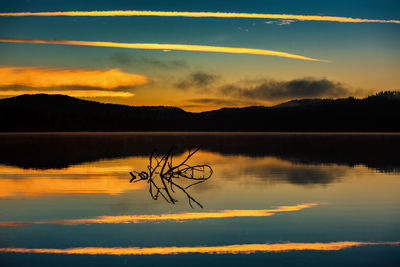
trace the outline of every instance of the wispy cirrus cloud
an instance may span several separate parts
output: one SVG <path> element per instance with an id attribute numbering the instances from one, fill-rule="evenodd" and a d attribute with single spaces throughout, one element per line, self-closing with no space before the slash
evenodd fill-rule
<path id="1" fill-rule="evenodd" d="M 351 241 L 342 241 L 340 242 L 329 242 L 325 243 L 321 242 L 311 243 L 297 243 L 253 244 L 240 244 L 217 246 L 175 247 L 177 246 L 167 247 L 94 247 L 84 247 L 59 249 L 53 248 L 16 248 L 12 247 L 8 248 L 0 248 L 0 253 L 35 253 L 58 254 L 67 254 L 104 255 L 164 255 L 190 253 L 213 254 L 247 254 L 263 252 L 277 252 L 300 251 L 308 250 L 325 251 L 336 251 L 356 247 L 364 246 L 389 245 L 393 246 L 400 245 L 400 242 L 373 242 Z"/>
<path id="2" fill-rule="evenodd" d="M 172 50 L 188 51 L 209 52 L 240 54 L 265 55 L 296 59 L 310 61 L 325 62 L 327 61 L 284 52 L 262 49 L 245 48 L 235 47 L 226 47 L 216 46 L 198 45 L 176 44 L 141 43 L 127 43 L 109 42 L 87 41 L 61 40 L 49 40 L 27 39 L 20 39 L 0 38 L 0 42 L 27 43 L 53 44 L 86 46 L 101 47 L 112 47 L 136 49 L 145 49 L 169 51 Z"/>
<path id="3" fill-rule="evenodd" d="M 290 25 L 292 23 L 296 21 L 294 20 L 273 20 L 265 22 L 265 24 L 272 24 L 280 26 L 286 25 Z"/>
<path id="4" fill-rule="evenodd" d="M 183 60 L 161 60 L 153 57 L 143 56 L 131 56 L 127 54 L 120 52 L 114 52 L 108 59 L 112 62 L 122 66 L 130 66 L 139 65 L 142 67 L 148 67 L 160 69 L 175 69 L 188 68 L 189 66 L 187 62 Z"/>
<path id="5" fill-rule="evenodd" d="M 198 18 L 205 17 L 230 18 L 241 18 L 264 19 L 296 20 L 303 21 L 323 21 L 336 22 L 359 23 L 400 23 L 400 20 L 374 19 L 353 18 L 349 17 L 331 16 L 309 15 L 279 14 L 268 14 L 246 13 L 211 12 L 191 12 L 169 11 L 149 11 L 127 10 L 115 10 L 113 11 L 67 11 L 45 12 L 24 12 L 4 13 L 0 13 L 0 16 L 150 16 L 173 17 L 194 17 Z"/>

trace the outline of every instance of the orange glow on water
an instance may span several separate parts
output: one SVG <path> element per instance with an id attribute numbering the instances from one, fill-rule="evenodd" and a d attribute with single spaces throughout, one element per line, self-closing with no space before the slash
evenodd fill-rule
<path id="1" fill-rule="evenodd" d="M 132 190 L 139 190 L 145 188 L 147 184 L 141 183 L 137 183 L 133 184 L 129 183 L 129 173 L 132 169 L 131 158 L 106 160 L 93 163 L 83 163 L 78 165 L 60 169 L 48 169 L 44 170 L 38 169 L 24 169 L 17 167 L 0 165 L 0 198 L 28 198 L 48 196 L 86 194 L 108 194 L 112 195 L 119 194 Z M 135 162 L 139 167 L 145 162 L 145 158 L 138 158 Z"/>
<path id="2" fill-rule="evenodd" d="M 325 21 L 336 22 L 359 23 L 373 22 L 376 23 L 400 23 L 399 20 L 366 19 L 346 17 L 332 16 L 299 15 L 287 14 L 268 14 L 246 13 L 211 12 L 190 12 L 168 11 L 148 11 L 126 10 L 116 10 L 112 11 L 74 11 L 52 12 L 24 12 L 4 13 L 0 13 L 0 16 L 151 16 L 174 17 L 207 17 L 230 18 L 242 18 L 265 19 L 285 19 L 307 21 Z"/>
<path id="3" fill-rule="evenodd" d="M 17 179 L 0 179 L 0 198 L 15 197 L 36 197 L 48 195 L 77 194 L 119 194 L 131 190 L 136 190 L 141 189 L 146 185 L 138 184 L 131 184 L 127 182 L 127 179 L 122 179 L 118 177 L 96 177 L 94 176 L 86 179 L 64 178 L 45 177 L 41 178 L 19 180 Z"/>
<path id="4" fill-rule="evenodd" d="M 316 206 L 319 203 L 305 203 L 292 206 L 280 206 L 275 209 L 257 210 L 225 210 L 209 212 L 189 212 L 174 214 L 148 215 L 135 215 L 113 216 L 100 216 L 95 218 L 62 220 L 27 222 L 0 222 L 0 226 L 11 227 L 38 224 L 52 224 L 67 225 L 88 224 L 97 223 L 95 224 L 108 223 L 116 224 L 121 223 L 138 223 L 168 221 L 181 221 L 194 220 L 218 218 L 248 217 L 265 217 L 274 215 L 279 212 L 285 212 L 296 211 Z"/>
<path id="5" fill-rule="evenodd" d="M 244 48 L 234 47 L 226 47 L 214 46 L 198 45 L 176 44 L 169 44 L 147 43 L 127 43 L 107 42 L 85 41 L 61 40 L 47 40 L 25 39 L 16 39 L 0 38 L 0 42 L 32 43 L 51 44 L 74 45 L 86 46 L 105 47 L 112 47 L 136 49 L 166 50 L 196 51 L 205 52 L 231 53 L 236 54 L 242 54 L 265 55 L 275 56 L 289 58 L 311 61 L 325 61 L 321 60 L 312 58 L 288 53 L 263 49 Z"/>
<path id="6" fill-rule="evenodd" d="M 0 252 L 7 253 L 36 253 L 59 254 L 76 254 L 99 255 L 163 255 L 189 253 L 218 254 L 247 254 L 261 252 L 277 252 L 300 251 L 307 250 L 330 251 L 335 251 L 353 247 L 373 245 L 400 245 L 400 242 L 368 242 L 346 241 L 341 242 L 319 243 L 288 243 L 266 244 L 242 244 L 222 246 L 209 246 L 187 247 L 154 247 L 150 248 L 130 247 L 113 247 L 109 248 L 99 247 L 87 247 L 60 249 L 42 248 L 0 248 Z"/>

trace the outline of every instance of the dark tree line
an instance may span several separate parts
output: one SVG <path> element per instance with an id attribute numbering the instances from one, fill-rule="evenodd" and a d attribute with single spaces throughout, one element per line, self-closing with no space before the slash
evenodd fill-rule
<path id="1" fill-rule="evenodd" d="M 0 131 L 4 132 L 27 131 L 292 131 L 347 132 L 351 131 L 364 132 L 381 132 L 400 131 L 400 125 L 397 121 L 400 114 L 400 99 L 399 92 L 383 92 L 363 99 L 350 98 L 331 100 L 333 99 L 310 99 L 296 100 L 276 106 L 268 107 L 226 108 L 200 113 L 190 113 L 178 108 L 168 107 L 133 107 L 120 105 L 106 104 L 81 100 L 65 96 L 33 95 L 27 95 L 0 100 Z"/>

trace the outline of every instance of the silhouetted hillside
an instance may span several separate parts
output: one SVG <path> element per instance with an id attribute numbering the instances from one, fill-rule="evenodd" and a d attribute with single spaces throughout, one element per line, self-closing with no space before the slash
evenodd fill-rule
<path id="1" fill-rule="evenodd" d="M 0 131 L 82 131 L 121 130 L 144 129 L 153 130 L 158 129 L 158 123 L 169 121 L 181 120 L 188 116 L 186 112 L 179 108 L 171 107 L 135 107 L 123 105 L 107 104 L 79 99 L 63 95 L 53 95 L 40 94 L 36 95 L 23 95 L 11 98 L 0 100 L 0 112 L 2 116 L 1 120 Z M 164 125 L 165 129 L 168 130 L 168 125 Z"/>
<path id="2" fill-rule="evenodd" d="M 383 92 L 376 95 L 361 99 L 350 98 L 333 100 L 329 99 L 311 99 L 295 100 L 272 107 L 225 108 L 218 110 L 200 113 L 190 113 L 176 107 L 135 107 L 122 105 L 106 104 L 78 99 L 61 95 L 26 95 L 0 100 L 0 131 L 135 131 L 323 131 L 327 132 L 346 131 L 400 131 L 400 124 L 397 122 L 400 114 L 400 92 Z"/>

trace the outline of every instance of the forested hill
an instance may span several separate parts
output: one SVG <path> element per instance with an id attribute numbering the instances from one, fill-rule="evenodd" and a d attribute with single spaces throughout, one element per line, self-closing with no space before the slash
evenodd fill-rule
<path id="1" fill-rule="evenodd" d="M 305 131 L 309 132 L 316 131 L 400 131 L 400 92 L 384 92 L 362 99 L 349 98 L 341 99 L 307 99 L 290 101 L 276 106 L 268 107 L 259 106 L 240 108 L 225 108 L 217 110 L 199 113 L 190 113 L 176 107 L 141 107 L 111 104 L 105 104 L 93 101 L 87 101 L 63 95 L 24 95 L 0 100 L 0 131 L 7 132 L 30 131 Z"/>

